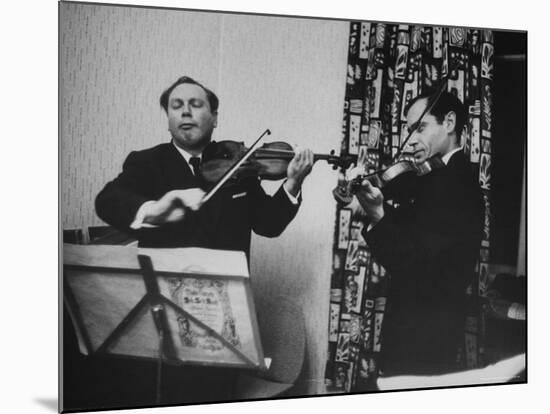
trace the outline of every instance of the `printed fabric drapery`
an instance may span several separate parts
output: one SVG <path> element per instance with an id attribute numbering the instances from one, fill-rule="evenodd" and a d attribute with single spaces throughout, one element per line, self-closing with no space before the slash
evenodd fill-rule
<path id="1" fill-rule="evenodd" d="M 375 170 L 389 165 L 408 134 L 404 110 L 410 100 L 421 93 L 434 91 L 443 79 L 447 79 L 447 90 L 457 96 L 468 108 L 468 122 L 461 135 L 465 153 L 469 156 L 472 168 L 478 176 L 485 204 L 485 223 L 478 264 L 473 275 L 470 297 L 474 299 L 485 292 L 488 272 L 490 224 L 490 186 L 492 127 L 492 93 L 494 42 L 492 31 L 457 27 L 445 27 L 364 22 L 350 22 L 347 81 L 342 129 L 343 135 L 340 153 L 357 155 L 359 164 Z M 388 287 L 391 282 L 391 275 L 373 259 L 361 234 L 363 223 L 351 217 L 351 210 L 338 206 L 336 218 L 330 298 L 328 358 L 325 375 L 327 392 L 346 392 L 362 390 L 377 370 L 377 356 L 383 346 L 380 337 Z M 483 315 L 473 306 L 466 322 L 464 344 L 457 356 L 464 368 L 476 368 L 482 363 Z"/>

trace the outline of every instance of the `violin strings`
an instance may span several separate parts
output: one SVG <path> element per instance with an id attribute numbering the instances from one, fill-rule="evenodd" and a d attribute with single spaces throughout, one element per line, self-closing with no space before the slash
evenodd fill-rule
<path id="1" fill-rule="evenodd" d="M 274 158 L 286 156 L 290 158 L 294 157 L 296 153 L 294 151 L 281 149 L 268 149 L 260 148 L 254 152 L 254 156 L 257 158 Z M 314 154 L 314 157 L 320 159 L 326 158 L 330 158 L 331 155 L 321 154 Z M 332 156 L 337 158 L 337 156 Z"/>
<path id="2" fill-rule="evenodd" d="M 260 148 L 261 149 L 256 150 L 254 154 L 255 158 L 274 158 L 283 157 L 292 158 L 295 154 L 293 151 L 287 150 L 268 149 L 264 149 Z"/>

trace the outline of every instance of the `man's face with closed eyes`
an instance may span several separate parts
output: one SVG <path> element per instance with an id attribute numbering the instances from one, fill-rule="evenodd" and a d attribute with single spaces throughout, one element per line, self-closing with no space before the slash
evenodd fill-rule
<path id="1" fill-rule="evenodd" d="M 210 142 L 213 130 L 217 125 L 217 112 L 212 112 L 205 90 L 198 85 L 190 83 L 183 83 L 174 88 L 171 92 L 168 101 L 167 111 L 169 126 L 169 130 L 176 145 L 194 155 L 201 153 L 205 146 Z"/>

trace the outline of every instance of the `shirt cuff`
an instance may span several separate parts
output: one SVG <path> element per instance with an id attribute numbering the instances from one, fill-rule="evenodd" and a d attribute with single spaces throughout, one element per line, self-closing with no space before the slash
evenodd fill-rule
<path id="1" fill-rule="evenodd" d="M 283 184 L 283 188 L 289 199 L 293 205 L 298 205 L 299 203 L 299 198 L 301 194 L 301 190 L 300 189 L 297 195 L 298 196 L 293 196 L 286 188 Z"/>
<path id="2" fill-rule="evenodd" d="M 134 221 L 130 224 L 130 228 L 136 230 L 142 228 L 155 228 L 159 226 L 143 222 L 149 210 L 149 208 L 155 201 L 150 199 L 150 201 L 144 202 L 139 208 L 136 214 Z"/>

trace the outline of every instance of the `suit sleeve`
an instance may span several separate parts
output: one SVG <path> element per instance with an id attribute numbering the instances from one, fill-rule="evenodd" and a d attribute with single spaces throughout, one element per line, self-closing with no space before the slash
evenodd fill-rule
<path id="1" fill-rule="evenodd" d="M 283 232 L 296 215 L 301 203 L 301 195 L 297 205 L 293 204 L 286 193 L 282 185 L 273 196 L 267 195 L 261 186 L 259 181 L 255 180 L 249 190 L 251 193 L 251 217 L 252 229 L 256 234 L 267 237 L 277 237 Z"/>
<path id="2" fill-rule="evenodd" d="M 419 221 L 411 220 L 399 208 L 395 209 L 389 206 L 385 210 L 385 216 L 371 229 L 363 233 L 366 241 L 378 261 L 392 273 L 401 273 L 411 269 L 421 269 L 431 264 L 436 263 L 451 250 L 462 251 L 472 250 L 472 246 L 479 242 L 481 229 L 481 212 L 476 198 L 469 198 L 458 196 L 450 198 L 445 202 L 440 204 L 437 209 L 440 214 L 434 214 L 431 220 Z"/>
<path id="3" fill-rule="evenodd" d="M 139 207 L 145 202 L 154 198 L 150 190 L 149 192 L 151 172 L 146 163 L 140 160 L 137 152 L 132 152 L 128 156 L 123 165 L 123 170 L 117 178 L 107 184 L 96 197 L 95 204 L 96 212 L 100 218 L 109 224 L 119 229 L 126 231 L 130 231 L 129 226 L 135 218 Z"/>

